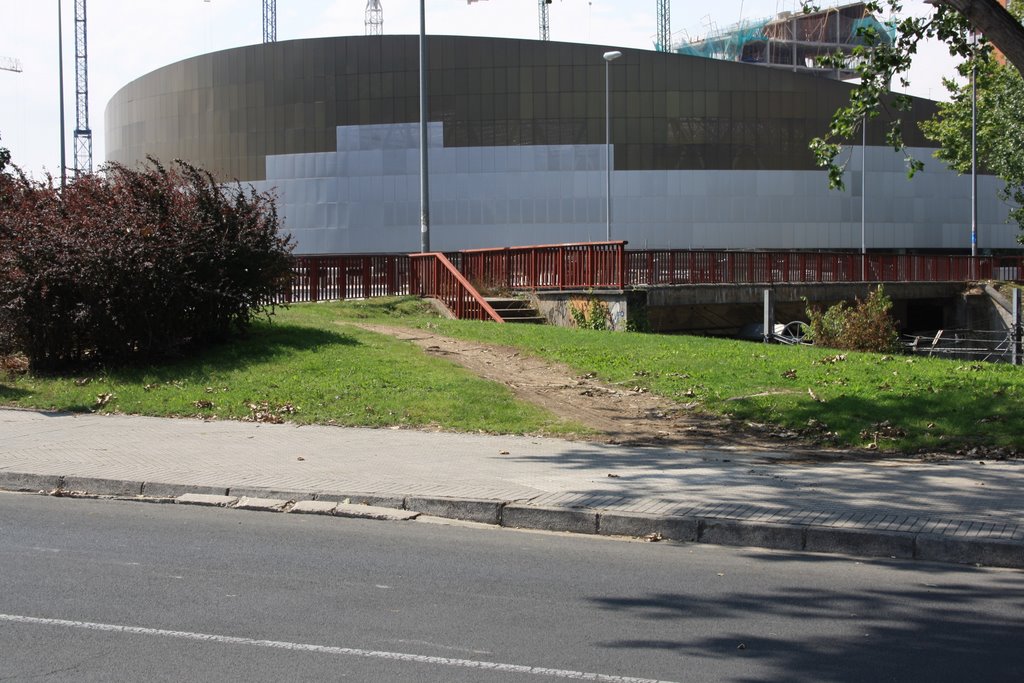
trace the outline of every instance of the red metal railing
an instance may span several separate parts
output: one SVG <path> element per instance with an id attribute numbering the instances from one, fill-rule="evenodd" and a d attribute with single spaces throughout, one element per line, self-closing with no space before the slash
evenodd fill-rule
<path id="1" fill-rule="evenodd" d="M 471 281 L 489 287 L 503 287 L 507 289 L 566 289 L 612 287 L 621 289 L 627 284 L 625 278 L 625 241 L 587 243 L 464 250 L 460 252 L 460 270 Z"/>
<path id="2" fill-rule="evenodd" d="M 491 317 L 472 296 L 459 290 L 463 285 L 478 295 L 472 285 L 518 289 L 569 289 L 696 284 L 735 284 L 966 281 L 988 279 L 1024 281 L 1024 256 L 972 256 L 917 254 L 870 254 L 862 260 L 860 253 L 754 252 L 701 250 L 659 250 L 625 251 L 625 242 L 600 242 L 592 243 L 467 250 L 446 255 L 396 254 L 306 256 L 294 258 L 291 285 L 280 295 L 284 302 L 335 300 L 444 291 L 451 307 L 471 316 Z M 432 265 L 417 265 L 421 258 Z"/>
<path id="3" fill-rule="evenodd" d="M 1024 275 L 1024 259 L 1020 257 L 980 257 L 941 255 L 870 254 L 862 258 L 860 254 L 798 252 L 753 252 L 674 250 L 626 251 L 626 282 L 630 285 L 737 284 L 801 283 L 967 281 L 981 279 L 997 279 L 1020 280 Z"/>
<path id="4" fill-rule="evenodd" d="M 410 254 L 410 293 L 440 299 L 458 319 L 492 320 L 498 322 L 504 321 L 443 253 Z"/>
<path id="5" fill-rule="evenodd" d="M 295 257 L 292 266 L 292 277 L 290 285 L 282 295 L 284 302 L 308 302 L 353 299 L 409 294 L 410 261 L 407 254 L 375 254 L 370 255 L 332 255 Z"/>

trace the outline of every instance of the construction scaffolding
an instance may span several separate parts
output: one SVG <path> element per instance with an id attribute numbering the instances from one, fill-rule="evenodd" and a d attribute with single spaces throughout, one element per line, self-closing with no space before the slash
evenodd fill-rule
<path id="1" fill-rule="evenodd" d="M 815 74 L 842 80 L 856 77 L 856 58 L 853 54 L 854 47 L 871 45 L 866 36 L 869 31 L 875 35 L 875 44 L 892 44 L 895 32 L 894 27 L 884 24 L 868 11 L 866 3 L 860 2 L 808 13 L 783 12 L 773 18 L 743 21 L 720 30 L 711 29 L 706 36 L 680 43 L 675 50 L 679 54 L 756 64 Z M 848 56 L 844 68 L 822 67 L 817 58 L 841 52 Z"/>

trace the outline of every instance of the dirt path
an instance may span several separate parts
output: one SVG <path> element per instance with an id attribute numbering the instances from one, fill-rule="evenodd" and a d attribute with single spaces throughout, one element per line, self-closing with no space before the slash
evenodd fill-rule
<path id="1" fill-rule="evenodd" d="M 586 425 L 599 433 L 593 440 L 609 443 L 640 445 L 645 444 L 685 448 L 734 448 L 761 454 L 785 452 L 785 457 L 833 460 L 850 454 L 809 448 L 791 435 L 789 439 L 773 438 L 764 434 L 756 434 L 752 427 L 731 422 L 723 418 L 700 413 L 694 404 L 679 404 L 632 386 L 615 386 L 602 383 L 589 376 L 581 376 L 566 366 L 526 355 L 513 348 L 440 336 L 429 331 L 374 324 L 357 324 L 360 328 L 413 342 L 429 354 L 447 358 L 481 377 L 504 384 L 520 399 L 539 406 L 560 417 Z"/>

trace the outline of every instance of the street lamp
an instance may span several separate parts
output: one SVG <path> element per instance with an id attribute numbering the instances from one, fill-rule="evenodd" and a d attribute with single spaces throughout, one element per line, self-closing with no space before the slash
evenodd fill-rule
<path id="1" fill-rule="evenodd" d="M 977 33 L 972 31 L 972 70 L 971 77 L 972 99 L 971 152 L 971 257 L 978 257 L 978 215 L 977 192 L 977 41 Z M 971 265 L 973 278 L 976 259 L 972 258 Z"/>
<path id="2" fill-rule="evenodd" d="M 861 176 L 861 259 L 862 281 L 867 281 L 866 239 L 866 139 L 867 115 L 862 117 Z"/>
<path id="3" fill-rule="evenodd" d="M 57 5 L 58 37 L 58 61 L 59 95 L 60 139 L 60 169 L 61 191 L 65 189 L 67 177 L 66 162 L 66 151 L 65 142 L 66 138 L 65 123 L 64 98 L 63 59 L 62 16 L 61 10 L 62 0 L 58 0 Z"/>
<path id="4" fill-rule="evenodd" d="M 429 201 L 428 168 L 428 138 L 427 77 L 427 60 L 424 0 L 420 0 L 419 7 L 420 16 L 419 37 L 419 91 L 420 121 L 419 131 L 420 153 L 420 205 L 421 252 L 426 253 L 430 251 L 430 224 Z"/>
<path id="5" fill-rule="evenodd" d="M 608 51 L 603 54 L 603 58 L 606 63 L 606 240 L 611 241 L 611 124 L 610 99 L 610 65 L 612 61 L 621 57 L 623 52 L 617 51 Z"/>

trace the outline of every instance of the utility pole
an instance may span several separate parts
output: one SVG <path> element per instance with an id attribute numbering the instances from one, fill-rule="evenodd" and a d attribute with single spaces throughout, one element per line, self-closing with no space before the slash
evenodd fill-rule
<path id="1" fill-rule="evenodd" d="M 87 0 L 75 0 L 75 53 L 76 75 L 76 124 L 74 132 L 75 148 L 74 168 L 76 176 L 92 173 L 93 168 L 93 157 L 92 134 L 89 124 L 88 81 L 86 1 Z"/>
<path id="2" fill-rule="evenodd" d="M 59 98 L 60 154 L 60 174 L 62 195 L 66 185 L 67 176 L 66 155 L 66 140 L 65 117 L 64 88 L 63 51 L 62 22 L 62 0 L 57 0 L 58 36 L 58 64 Z"/>
<path id="3" fill-rule="evenodd" d="M 430 253 L 430 214 L 428 161 L 429 157 L 428 122 L 427 61 L 427 42 L 425 16 L 425 0 L 419 0 L 419 92 L 420 124 L 419 128 L 420 148 L 420 178 L 421 216 L 420 220 L 421 234 L 421 253 Z"/>
<path id="4" fill-rule="evenodd" d="M 384 35 L 384 10 L 380 5 L 380 0 L 366 0 L 366 35 L 371 36 L 380 36 Z"/>
<path id="5" fill-rule="evenodd" d="M 672 48 L 671 43 L 670 1 L 671 0 L 656 0 L 656 11 L 657 27 L 656 50 L 660 52 L 670 52 Z"/>
<path id="6" fill-rule="evenodd" d="M 277 41 L 276 0 L 263 0 L 263 43 L 272 43 Z"/>

